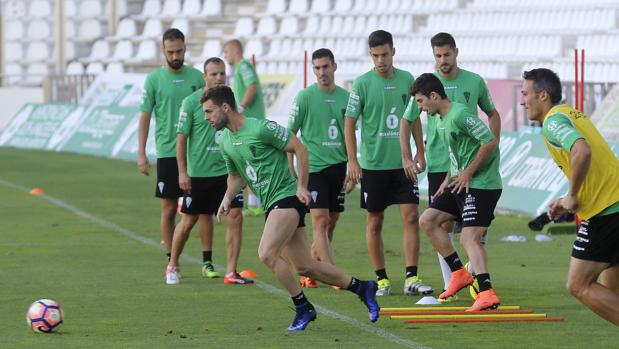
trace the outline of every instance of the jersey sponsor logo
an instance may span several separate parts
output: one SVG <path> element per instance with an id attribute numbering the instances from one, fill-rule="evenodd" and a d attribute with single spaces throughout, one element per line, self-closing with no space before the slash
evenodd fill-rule
<path id="1" fill-rule="evenodd" d="M 253 182 L 255 182 L 257 179 L 257 174 L 255 170 L 249 163 L 250 162 L 246 162 L 245 174 L 246 174 L 249 179 Z"/>
<path id="2" fill-rule="evenodd" d="M 276 129 L 278 125 L 273 121 L 268 121 L 266 125 L 267 129 L 271 130 L 275 130 Z"/>
<path id="3" fill-rule="evenodd" d="M 178 83 L 182 83 L 186 81 L 183 79 L 174 79 L 173 78 L 172 83 L 176 84 Z"/>
<path id="4" fill-rule="evenodd" d="M 322 101 L 325 103 L 336 103 L 336 100 L 328 98 L 326 98 Z"/>
<path id="5" fill-rule="evenodd" d="M 396 108 L 397 107 L 391 107 L 390 112 L 387 116 L 385 120 L 386 125 L 389 130 L 390 131 L 384 132 L 379 132 L 379 136 L 384 137 L 395 137 L 395 136 L 399 137 L 399 118 L 396 114 L 395 116 Z"/>
<path id="6" fill-rule="evenodd" d="M 392 90 L 396 89 L 396 86 L 386 85 L 385 87 L 384 85 L 384 90 Z"/>
<path id="7" fill-rule="evenodd" d="M 328 128 L 328 135 L 329 139 L 333 140 L 338 138 L 339 132 L 337 125 L 337 122 L 335 118 L 332 118 L 330 125 Z"/>

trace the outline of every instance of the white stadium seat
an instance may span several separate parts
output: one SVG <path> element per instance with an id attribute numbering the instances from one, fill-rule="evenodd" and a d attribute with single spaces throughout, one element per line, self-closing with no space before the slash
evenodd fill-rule
<path id="1" fill-rule="evenodd" d="M 177 18 L 171 23 L 170 28 L 175 28 L 180 30 L 184 35 L 187 38 L 191 36 L 191 28 L 189 22 L 187 18 Z"/>
<path id="2" fill-rule="evenodd" d="M 29 11 L 29 16 L 33 18 L 47 18 L 53 15 L 53 11 L 52 4 L 47 0 L 35 0 L 30 2 Z"/>
<path id="3" fill-rule="evenodd" d="M 112 62 L 108 64 L 105 71 L 108 73 L 123 73 L 124 71 L 124 67 L 122 63 L 120 62 Z"/>
<path id="4" fill-rule="evenodd" d="M 290 5 L 288 11 L 291 14 L 305 14 L 307 13 L 309 8 L 308 4 L 308 0 L 290 0 Z"/>
<path id="5" fill-rule="evenodd" d="M 126 39 L 130 39 L 137 35 L 137 28 L 136 24 L 134 20 L 130 18 L 123 18 L 119 23 L 115 35 L 111 39 L 117 40 Z"/>
<path id="6" fill-rule="evenodd" d="M 206 17 L 213 16 L 218 16 L 222 14 L 223 7 L 222 4 L 221 0 L 205 0 L 201 15 Z"/>
<path id="7" fill-rule="evenodd" d="M 159 15 L 161 18 L 170 20 L 171 19 L 176 18 L 177 16 L 181 11 L 181 1 L 179 0 L 164 0 L 163 6 L 161 11 Z"/>
<path id="8" fill-rule="evenodd" d="M 15 84 L 21 81 L 23 72 L 22 68 L 20 64 L 6 64 L 4 68 L 4 72 L 5 78 L 3 82 L 9 84 Z"/>
<path id="9" fill-rule="evenodd" d="M 199 15 L 202 9 L 202 1 L 200 0 L 185 0 L 183 4 L 182 9 L 180 13 L 181 17 L 191 18 Z"/>
<path id="10" fill-rule="evenodd" d="M 105 70 L 104 65 L 100 62 L 93 62 L 89 64 L 88 65 L 86 69 L 86 74 L 90 74 L 97 75 L 103 73 Z"/>
<path id="11" fill-rule="evenodd" d="M 47 21 L 31 21 L 29 25 L 28 24 L 27 37 L 28 39 L 39 40 L 44 40 L 53 37 L 53 34 L 51 30 L 50 26 Z"/>
<path id="12" fill-rule="evenodd" d="M 146 62 L 155 61 L 157 57 L 158 53 L 157 46 L 154 40 L 147 40 L 140 42 L 137 51 L 135 59 L 128 60 L 131 61 L 142 62 Z"/>
<path id="13" fill-rule="evenodd" d="M 27 86 L 36 86 L 41 85 L 45 76 L 49 74 L 49 68 L 46 63 L 33 63 L 28 66 L 26 70 L 26 77 L 21 80 L 21 84 Z"/>
<path id="14" fill-rule="evenodd" d="M 207 58 L 216 56 L 220 56 L 222 52 L 222 46 L 220 40 L 214 39 L 209 39 L 205 41 L 200 57 L 203 60 L 207 59 Z"/>
<path id="15" fill-rule="evenodd" d="M 268 36 L 275 34 L 277 30 L 277 23 L 274 17 L 264 17 L 259 20 L 256 32 L 256 35 L 265 37 Z"/>
<path id="16" fill-rule="evenodd" d="M 243 17 L 238 19 L 235 26 L 234 35 L 236 37 L 238 37 L 250 35 L 254 33 L 254 23 L 251 17 Z"/>
<path id="17" fill-rule="evenodd" d="M 135 17 L 144 20 L 148 20 L 146 19 L 158 17 L 161 12 L 161 4 L 160 0 L 145 0 L 143 4 L 142 12 L 138 15 Z"/>
<path id="18" fill-rule="evenodd" d="M 85 62 L 101 61 L 106 59 L 110 57 L 111 51 L 110 46 L 108 42 L 104 40 L 97 40 L 93 45 L 89 57 L 81 59 Z"/>
<path id="19" fill-rule="evenodd" d="M 244 53 L 247 57 L 251 57 L 254 55 L 257 57 L 262 57 L 264 54 L 264 47 L 261 40 L 259 39 L 253 39 L 248 41 L 244 47 Z"/>
<path id="20" fill-rule="evenodd" d="M 353 6 L 353 1 L 351 0 L 337 0 L 339 1 L 335 1 L 335 6 L 333 12 L 339 14 L 350 14 L 350 12 Z"/>
<path id="21" fill-rule="evenodd" d="M 128 40 L 121 40 L 116 44 L 113 55 L 106 61 L 120 61 L 127 60 L 133 57 L 134 55 L 132 42 Z"/>
<path id="22" fill-rule="evenodd" d="M 29 43 L 27 47 L 26 52 L 24 59 L 25 62 L 43 62 L 51 57 L 49 46 L 45 42 L 41 41 L 35 41 Z"/>
<path id="23" fill-rule="evenodd" d="M 113 1 L 115 1 L 116 5 L 116 14 L 118 18 L 122 18 L 126 16 L 127 16 L 128 13 L 127 0 L 108 0 L 104 3 L 106 4 L 105 9 L 105 13 L 107 14 L 111 14 L 111 6 Z"/>
<path id="24" fill-rule="evenodd" d="M 104 16 L 102 3 L 98 0 L 81 0 L 78 11 L 78 16 L 82 18 L 92 18 Z"/>
<path id="25" fill-rule="evenodd" d="M 313 0 L 309 13 L 321 14 L 325 14 L 329 12 L 331 8 L 331 5 L 329 0 Z"/>
<path id="26" fill-rule="evenodd" d="M 85 69 L 83 65 L 79 62 L 75 61 L 72 62 L 67 65 L 65 72 L 68 75 L 81 75 L 85 73 Z"/>
<path id="27" fill-rule="evenodd" d="M 22 47 L 22 42 L 16 42 L 10 41 L 5 43 L 4 58 L 7 62 L 17 62 L 21 61 L 24 57 L 24 51 Z"/>
<path id="28" fill-rule="evenodd" d="M 95 39 L 99 38 L 103 36 L 103 29 L 102 25 L 100 21 L 96 19 L 89 19 L 80 22 L 79 27 L 77 31 L 77 39 L 83 41 L 91 41 Z"/>
<path id="29" fill-rule="evenodd" d="M 150 18 L 152 19 L 147 20 L 144 26 L 142 34 L 140 36 L 141 39 L 150 39 L 155 38 L 160 39 L 163 33 L 163 28 L 162 24 L 160 20 L 155 18 Z"/>
<path id="30" fill-rule="evenodd" d="M 7 20 L 5 23 L 5 31 L 4 36 L 6 40 L 17 40 L 22 38 L 25 32 L 24 27 L 24 22 L 20 20 Z"/>
<path id="31" fill-rule="evenodd" d="M 286 10 L 286 0 L 269 0 L 267 6 L 267 8 L 265 14 L 270 15 L 279 15 L 283 14 Z"/>
<path id="32" fill-rule="evenodd" d="M 297 17 L 289 16 L 284 18 L 280 24 L 280 27 L 279 34 L 285 36 L 295 36 L 298 34 L 299 30 L 299 26 Z"/>

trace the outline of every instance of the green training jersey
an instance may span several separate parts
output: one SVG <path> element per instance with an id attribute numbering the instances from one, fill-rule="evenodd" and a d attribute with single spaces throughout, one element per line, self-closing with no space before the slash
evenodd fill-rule
<path id="1" fill-rule="evenodd" d="M 489 91 L 483 78 L 475 73 L 459 68 L 458 73 L 454 79 L 448 80 L 444 78 L 437 72 L 434 73 L 443 84 L 447 97 L 453 102 L 461 103 L 466 105 L 469 112 L 477 116 L 477 106 L 487 113 L 492 112 L 495 108 L 490 95 Z M 426 139 L 426 150 L 427 166 L 428 172 L 446 172 L 449 168 L 450 161 L 446 150 L 436 133 L 436 125 L 438 121 L 438 115 L 428 116 L 427 122 Z M 404 117 L 408 120 L 414 121 L 415 116 L 407 113 Z"/>
<path id="2" fill-rule="evenodd" d="M 256 84 L 256 95 L 253 102 L 249 105 L 248 105 L 243 113 L 244 116 L 253 118 L 264 119 L 266 116 L 263 93 L 259 79 L 254 67 L 248 60 L 243 59 L 234 66 L 234 79 L 232 87 L 238 107 L 244 98 L 248 86 L 254 83 Z"/>
<path id="3" fill-rule="evenodd" d="M 269 209 L 277 200 L 296 195 L 297 183 L 289 170 L 287 156 L 283 150 L 292 137 L 289 130 L 273 121 L 245 118 L 244 123 L 238 131 L 234 133 L 227 129 L 223 131 L 220 144 L 227 168 L 229 173 L 239 173 L 252 190 L 259 198 L 265 210 Z"/>
<path id="4" fill-rule="evenodd" d="M 363 169 L 378 170 L 402 169 L 401 151 L 399 141 L 399 128 L 400 120 L 410 99 L 410 89 L 414 79 L 410 72 L 394 68 L 394 74 L 390 79 L 382 78 L 373 69 L 354 80 L 347 107 L 346 116 L 356 119 L 361 118 L 361 155 L 359 162 Z"/>
<path id="5" fill-rule="evenodd" d="M 227 173 L 225 163 L 221 154 L 219 143 L 222 131 L 216 131 L 205 119 L 200 99 L 204 90 L 201 89 L 196 91 L 184 99 L 181 105 L 178 124 L 177 133 L 181 133 L 187 135 L 187 172 L 190 177 L 212 177 L 225 175 Z"/>
<path id="6" fill-rule="evenodd" d="M 438 135 L 442 141 L 447 147 L 451 161 L 451 175 L 454 176 L 459 172 L 467 168 L 475 158 L 481 145 L 486 144 L 493 140 L 494 136 L 485 124 L 481 121 L 477 115 L 470 112 L 465 104 L 454 102 L 446 115 L 438 117 L 437 127 Z M 480 165 L 474 174 L 470 184 L 470 188 L 491 190 L 489 189 L 502 189 L 502 183 L 499 171 L 500 156 L 498 147 L 492 151 L 485 163 Z"/>
<path id="7" fill-rule="evenodd" d="M 157 158 L 176 157 L 176 133 L 180 106 L 183 99 L 192 93 L 203 88 L 205 83 L 201 72 L 193 67 L 185 65 L 179 72 L 172 72 L 163 67 L 157 69 L 148 75 L 145 82 L 140 111 L 151 113 L 154 111 L 156 124 L 155 137 Z"/>
<path id="8" fill-rule="evenodd" d="M 323 92 L 319 88 L 314 84 L 299 92 L 294 101 L 288 125 L 289 129 L 294 133 L 301 130 L 301 139 L 308 149 L 309 155 L 309 171 L 313 173 L 320 171 L 329 166 L 347 161 L 347 157 L 343 132 L 344 126 L 344 116 L 349 96 L 348 92 L 339 86 L 332 92 Z"/>

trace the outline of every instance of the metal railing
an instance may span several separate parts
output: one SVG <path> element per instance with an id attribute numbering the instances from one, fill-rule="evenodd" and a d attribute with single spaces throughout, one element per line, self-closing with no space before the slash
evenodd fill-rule
<path id="1" fill-rule="evenodd" d="M 82 75 L 50 75 L 46 76 L 43 83 L 44 95 L 44 99 L 46 103 L 68 103 L 77 104 L 89 86 L 95 79 L 97 75 L 91 74 L 84 74 Z"/>

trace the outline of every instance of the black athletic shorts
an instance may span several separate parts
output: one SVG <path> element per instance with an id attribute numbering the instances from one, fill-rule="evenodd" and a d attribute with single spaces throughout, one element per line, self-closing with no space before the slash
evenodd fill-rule
<path id="1" fill-rule="evenodd" d="M 417 183 L 407 178 L 403 169 L 383 170 L 370 170 L 362 169 L 360 207 L 370 212 L 382 212 L 389 206 L 393 204 L 419 204 L 419 192 Z"/>
<path id="2" fill-rule="evenodd" d="M 612 265 L 619 263 L 619 213 L 609 214 L 610 215 L 595 216 L 586 221 L 582 221 L 577 233 L 577 236 L 573 246 L 572 257 L 579 259 L 592 261 L 609 263 Z"/>
<path id="3" fill-rule="evenodd" d="M 178 169 L 177 161 L 176 157 L 168 157 L 166 158 L 157 158 L 157 179 L 155 196 L 161 198 L 178 198 L 184 196 L 179 186 Z"/>
<path id="4" fill-rule="evenodd" d="M 194 215 L 201 214 L 216 214 L 227 189 L 227 175 L 213 177 L 191 177 L 191 192 L 183 196 L 181 211 L 183 213 Z M 231 202 L 231 208 L 243 208 L 243 195 L 240 191 Z"/>
<path id="5" fill-rule="evenodd" d="M 452 215 L 457 219 L 462 219 L 462 227 L 488 227 L 494 218 L 494 210 L 502 192 L 501 189 L 492 190 L 476 189 L 470 188 L 468 194 L 463 190 L 458 194 L 453 194 L 449 187 L 445 192 L 433 201 L 430 207 Z"/>
<path id="6" fill-rule="evenodd" d="M 440 187 L 440 186 L 443 182 L 447 174 L 447 172 L 430 172 L 427 174 L 428 186 L 428 201 L 430 205 L 432 202 L 432 197 Z"/>
<path id="7" fill-rule="evenodd" d="M 307 212 L 307 206 L 300 201 L 296 196 L 290 196 L 285 198 L 284 198 L 277 201 L 273 204 L 266 210 L 265 217 L 265 223 L 271 211 L 277 209 L 283 209 L 292 208 L 296 209 L 299 214 L 299 220 L 297 228 L 306 227 L 304 219 Z"/>
<path id="8" fill-rule="evenodd" d="M 346 175 L 346 162 L 332 165 L 318 172 L 309 174 L 309 181 L 308 188 L 311 193 L 312 199 L 309 206 L 310 209 L 329 209 L 329 212 L 344 212 L 345 194 L 344 182 Z"/>

